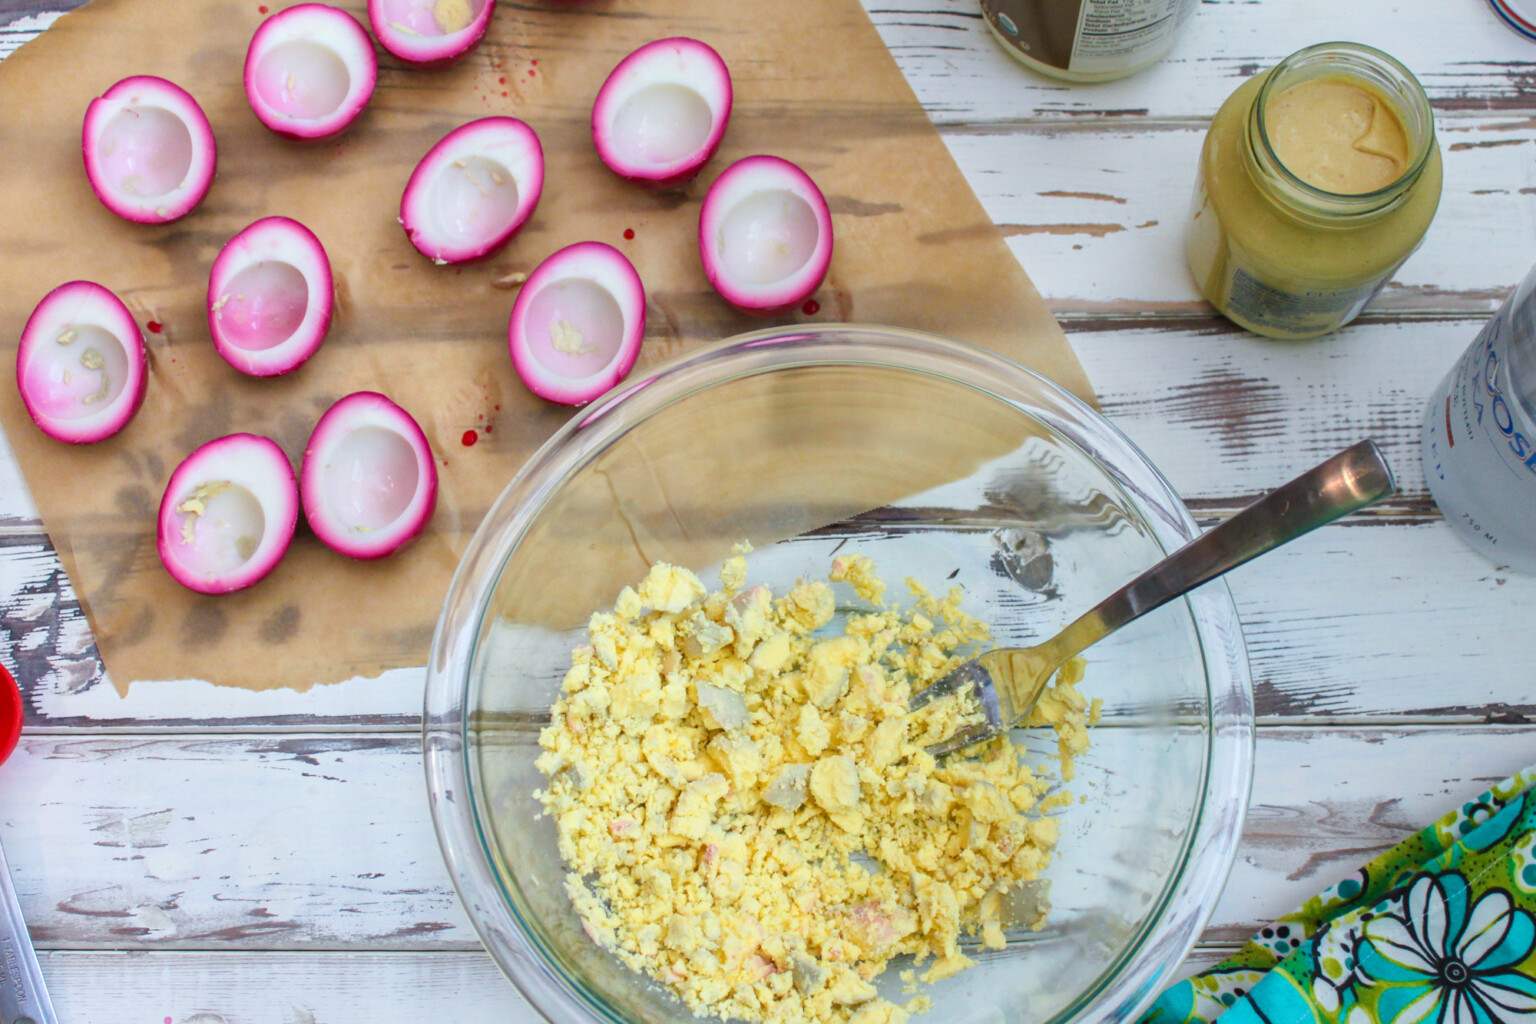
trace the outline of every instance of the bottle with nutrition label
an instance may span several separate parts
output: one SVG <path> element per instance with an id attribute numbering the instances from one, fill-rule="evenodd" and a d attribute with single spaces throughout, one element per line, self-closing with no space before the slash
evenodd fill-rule
<path id="1" fill-rule="evenodd" d="M 1390 56 L 1361 44 L 1334 42 L 1305 48 L 1240 86 L 1217 111 L 1205 139 L 1186 240 L 1187 263 L 1203 294 L 1220 312 L 1250 331 L 1277 338 L 1308 338 L 1332 331 L 1354 319 L 1419 245 L 1436 211 L 1441 191 L 1441 160 L 1427 97 L 1413 74 Z"/>
<path id="2" fill-rule="evenodd" d="M 1198 0 L 980 0 L 985 22 L 1010 56 L 1043 74 L 1073 82 L 1100 82 L 1126 77 L 1160 60 L 1174 44 L 1176 36 L 1198 5 Z"/>
<path id="3" fill-rule="evenodd" d="M 1495 562 L 1528 572 L 1536 572 L 1536 272 L 1535 268 L 1486 325 L 1439 386 L 1427 405 L 1421 436 L 1425 479 L 1447 522 L 1468 544 Z"/>

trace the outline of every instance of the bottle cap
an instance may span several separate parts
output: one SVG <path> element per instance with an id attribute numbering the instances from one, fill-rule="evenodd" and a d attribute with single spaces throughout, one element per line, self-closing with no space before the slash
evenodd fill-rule
<path id="1" fill-rule="evenodd" d="M 1536 40 L 1536 0 L 1490 0 L 1492 7 L 1502 20 L 1518 33 L 1530 39 Z"/>

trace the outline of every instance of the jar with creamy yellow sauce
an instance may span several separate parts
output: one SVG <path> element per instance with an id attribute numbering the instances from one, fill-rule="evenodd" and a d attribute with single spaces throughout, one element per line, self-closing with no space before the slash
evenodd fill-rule
<path id="1" fill-rule="evenodd" d="M 1246 329 L 1275 338 L 1308 338 L 1332 331 L 1354 319 L 1419 245 L 1437 209 L 1442 183 L 1441 159 L 1428 100 L 1420 84 L 1404 66 L 1386 54 L 1361 44 L 1335 42 L 1306 47 L 1240 86 L 1217 111 L 1205 139 L 1186 242 L 1188 264 L 1200 289 L 1219 311 Z"/>

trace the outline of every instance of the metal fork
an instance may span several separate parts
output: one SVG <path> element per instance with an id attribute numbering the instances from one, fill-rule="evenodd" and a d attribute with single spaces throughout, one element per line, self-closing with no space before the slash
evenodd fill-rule
<path id="1" fill-rule="evenodd" d="M 1066 661 L 1124 625 L 1261 554 L 1396 492 L 1392 472 L 1374 442 L 1367 439 L 1354 445 L 1274 491 L 1162 560 L 1041 644 L 1026 648 L 1000 648 L 968 661 L 916 695 L 909 704 L 914 711 L 937 698 L 971 687 L 985 720 L 927 748 L 935 756 L 943 756 L 1006 732 L 1030 713 L 1050 679 Z"/>
<path id="2" fill-rule="evenodd" d="M 41 972 L 11 881 L 10 872 L 3 852 L 0 848 L 0 1024 L 58 1024 Z"/>

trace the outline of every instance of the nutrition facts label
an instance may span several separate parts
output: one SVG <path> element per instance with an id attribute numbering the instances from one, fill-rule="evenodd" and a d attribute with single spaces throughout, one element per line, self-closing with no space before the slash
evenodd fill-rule
<path id="1" fill-rule="evenodd" d="M 1247 326 L 1278 331 L 1285 334 L 1301 334 L 1326 328 L 1342 319 L 1346 323 L 1355 317 L 1385 283 L 1391 273 L 1354 288 L 1322 291 L 1284 291 L 1274 288 L 1253 276 L 1240 266 L 1233 270 L 1230 284 L 1227 315 Z"/>
<path id="2" fill-rule="evenodd" d="M 1093 73 L 1113 71 L 1130 63 L 1136 63 L 1140 54 L 1159 44 L 1173 33 L 1193 9 L 1193 5 L 1179 0 L 1083 0 L 1069 70 L 1076 72 Z"/>
<path id="3" fill-rule="evenodd" d="M 1023 59 L 1053 69 L 1083 75 L 1116 76 L 1150 63 L 1170 46 L 1175 32 L 1191 15 L 1199 0 L 981 0 L 982 13 L 1001 41 Z"/>

